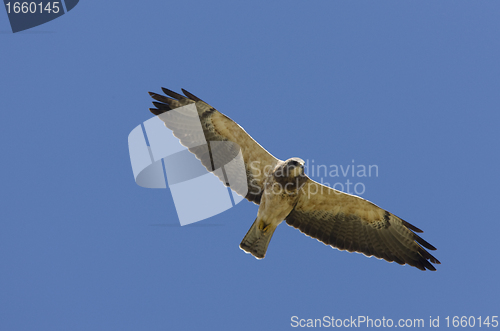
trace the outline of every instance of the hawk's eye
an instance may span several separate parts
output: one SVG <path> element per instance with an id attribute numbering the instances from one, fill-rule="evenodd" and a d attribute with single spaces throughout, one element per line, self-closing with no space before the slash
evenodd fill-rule
<path id="1" fill-rule="evenodd" d="M 297 161 L 293 160 L 289 163 L 291 164 L 289 165 L 298 166 L 299 163 Z"/>

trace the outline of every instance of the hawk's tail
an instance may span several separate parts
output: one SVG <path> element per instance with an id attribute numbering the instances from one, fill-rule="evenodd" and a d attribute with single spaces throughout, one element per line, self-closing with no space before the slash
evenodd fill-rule
<path id="1" fill-rule="evenodd" d="M 258 223 L 257 218 L 245 236 L 240 244 L 240 248 L 246 252 L 251 254 L 258 259 L 264 258 L 269 244 L 274 232 L 276 228 L 271 225 L 264 231 L 260 229 Z"/>

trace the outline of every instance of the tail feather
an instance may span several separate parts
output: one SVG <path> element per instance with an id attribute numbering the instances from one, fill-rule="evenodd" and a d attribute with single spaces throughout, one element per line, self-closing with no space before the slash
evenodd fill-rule
<path id="1" fill-rule="evenodd" d="M 264 258 L 269 244 L 274 232 L 277 227 L 270 227 L 264 231 L 259 228 L 257 218 L 245 236 L 240 244 L 240 248 L 246 252 L 251 254 L 258 259 Z"/>

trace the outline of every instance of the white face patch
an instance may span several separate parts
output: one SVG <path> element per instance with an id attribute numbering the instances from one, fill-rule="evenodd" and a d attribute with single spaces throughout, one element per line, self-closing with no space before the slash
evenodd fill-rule
<path id="1" fill-rule="evenodd" d="M 295 166 L 291 172 L 292 177 L 294 177 L 294 178 L 302 174 L 302 167 L 300 166 L 296 166 L 296 168 Z"/>

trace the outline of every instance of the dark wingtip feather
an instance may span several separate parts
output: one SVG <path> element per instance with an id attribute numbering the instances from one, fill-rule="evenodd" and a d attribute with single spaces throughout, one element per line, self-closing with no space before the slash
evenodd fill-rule
<path id="1" fill-rule="evenodd" d="M 418 251 L 419 255 L 423 258 L 421 259 L 424 260 L 427 262 L 429 261 L 435 264 L 441 264 L 439 260 L 438 260 L 432 255 L 427 251 L 419 245 L 418 246 Z"/>
<path id="2" fill-rule="evenodd" d="M 149 108 L 150 112 L 154 114 L 155 115 L 159 115 L 165 112 L 166 112 L 166 110 L 162 110 L 154 108 Z"/>
<path id="3" fill-rule="evenodd" d="M 157 107 L 159 110 L 163 110 L 167 111 L 172 109 L 171 108 L 169 105 L 162 103 L 153 101 L 152 103 L 153 103 L 155 107 Z"/>
<path id="4" fill-rule="evenodd" d="M 431 271 L 436 271 L 436 269 L 429 261 L 425 260 L 424 263 L 425 268 L 426 268 Z"/>
<path id="5" fill-rule="evenodd" d="M 415 240 L 420 244 L 426 248 L 430 250 L 436 250 L 436 248 L 432 245 L 419 236 L 415 234 L 414 233 Z"/>
<path id="6" fill-rule="evenodd" d="M 204 101 L 202 100 L 191 93 L 185 90 L 186 89 L 181 89 L 184 94 L 190 99 L 194 101 Z"/>
<path id="7" fill-rule="evenodd" d="M 431 263 L 437 264 L 441 264 L 441 262 L 423 248 L 420 245 L 430 250 L 436 250 L 436 248 L 418 235 L 414 233 L 414 240 L 419 244 L 419 252 L 422 257 L 422 261 L 423 265 L 421 266 L 415 266 L 423 271 L 427 269 L 432 271 L 436 271 L 436 269 Z M 419 233 L 423 233 L 423 231 L 415 226 L 403 220 L 402 221 L 403 225 L 414 232 Z"/>
<path id="8" fill-rule="evenodd" d="M 162 91 L 167 95 L 178 100 L 182 100 L 187 98 L 186 97 L 182 95 L 170 90 L 163 87 L 162 86 Z"/>
<path id="9" fill-rule="evenodd" d="M 171 105 L 172 101 L 174 101 L 174 99 L 169 98 L 163 95 L 158 94 L 150 92 L 150 96 L 154 99 L 161 102 L 166 104 Z"/>
<path id="10" fill-rule="evenodd" d="M 423 233 L 423 231 L 415 226 L 403 220 L 401 220 L 404 226 L 405 226 L 411 230 L 418 233 Z"/>

